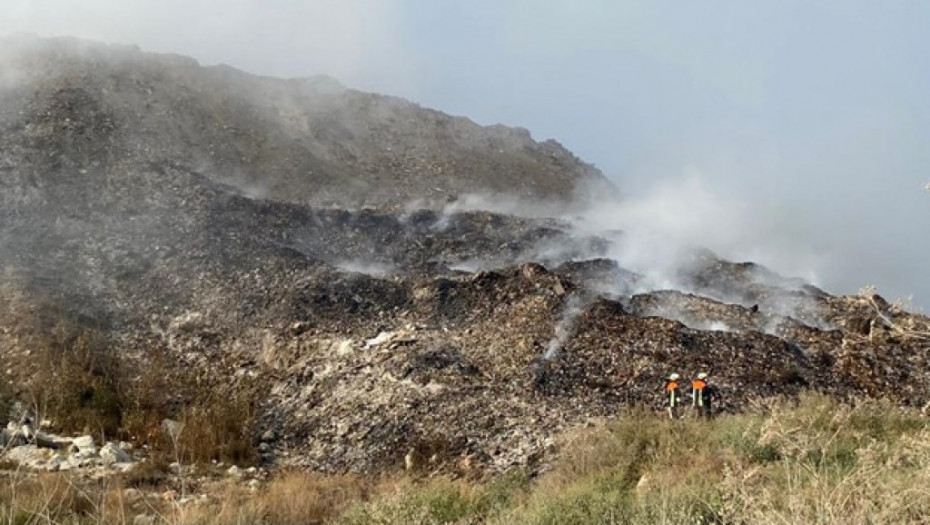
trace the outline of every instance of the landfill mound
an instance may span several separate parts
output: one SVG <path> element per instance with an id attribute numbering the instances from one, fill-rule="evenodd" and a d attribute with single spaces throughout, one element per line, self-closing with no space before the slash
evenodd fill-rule
<path id="1" fill-rule="evenodd" d="M 757 306 L 721 302 L 701 295 L 664 290 L 611 298 L 587 290 L 570 276 L 532 263 L 506 269 L 397 285 L 389 307 L 396 313 L 366 328 L 335 331 L 307 316 L 298 328 L 301 333 L 275 343 L 266 363 L 277 370 L 265 424 L 275 428 L 283 443 L 276 460 L 326 470 L 376 470 L 399 465 L 411 452 L 428 467 L 505 470 L 517 466 L 539 467 L 551 456 L 560 433 L 598 417 L 613 417 L 627 407 L 646 406 L 661 410 L 663 380 L 673 370 L 690 377 L 707 370 L 720 393 L 716 411 L 745 411 L 767 398 L 817 390 L 848 400 L 865 397 L 889 398 L 903 405 L 925 405 L 930 399 L 923 366 L 927 358 L 926 332 L 929 320 L 886 304 L 881 312 L 873 307 L 883 302 L 879 297 L 832 297 L 821 292 L 791 296 L 805 305 L 804 316 L 819 315 L 820 327 Z M 371 289 L 362 276 L 354 278 L 353 294 L 362 301 L 383 292 Z M 335 304 L 339 312 L 325 318 L 351 318 L 354 306 Z M 329 283 L 329 298 L 339 287 Z M 584 303 L 576 299 L 591 292 Z M 659 312 L 675 312 L 670 319 Z"/>
<path id="2" fill-rule="evenodd" d="M 874 294 L 835 296 L 797 279 L 784 278 L 754 263 L 731 263 L 703 249 L 688 250 L 664 286 L 641 269 L 625 267 L 624 232 L 580 228 L 576 216 L 583 204 L 568 198 L 603 182 L 601 175 L 554 143 L 537 143 L 519 130 L 484 128 L 394 99 L 355 92 L 323 79 L 283 81 L 253 77 L 225 68 L 202 68 L 188 58 L 145 55 L 137 50 L 55 40 L 12 44 L 0 84 L 0 361 L 11 397 L 24 399 L 44 387 L 33 383 L 47 363 L 35 357 L 34 331 L 54 332 L 61 316 L 103 335 L 134 374 L 157 369 L 159 390 L 182 410 L 188 388 L 257 391 L 252 443 L 267 466 L 295 465 L 330 472 L 374 472 L 403 466 L 420 471 L 493 472 L 515 468 L 544 469 L 564 432 L 631 407 L 661 408 L 663 378 L 675 371 L 687 378 L 706 370 L 720 393 L 716 411 L 749 410 L 762 400 L 812 389 L 850 400 L 868 396 L 921 407 L 930 402 L 927 317 L 903 310 Z M 518 199 L 543 200 L 522 215 L 481 209 L 465 192 L 507 190 Z"/>
<path id="3" fill-rule="evenodd" d="M 281 201 L 345 207 L 374 206 L 402 207 L 413 201 L 434 206 L 466 194 L 506 195 L 511 199 L 544 200 L 562 208 L 588 196 L 611 191 L 611 186 L 597 168 L 583 162 L 554 140 L 536 142 L 527 130 L 500 125 L 481 126 L 464 117 L 451 116 L 401 99 L 348 89 L 328 77 L 283 80 L 250 75 L 227 66 L 201 67 L 195 60 L 182 56 L 145 53 L 131 46 L 106 45 L 79 40 L 8 37 L 0 40 L 0 128 L 5 131 L 0 166 L 9 176 L 28 183 L 39 171 L 69 173 L 76 196 L 128 183 L 149 166 L 171 164 L 237 188 L 243 194 Z"/>

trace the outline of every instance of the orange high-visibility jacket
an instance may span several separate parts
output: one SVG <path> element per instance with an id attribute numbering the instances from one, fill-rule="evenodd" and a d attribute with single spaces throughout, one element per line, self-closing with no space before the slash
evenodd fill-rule
<path id="1" fill-rule="evenodd" d="M 692 381 L 692 400 L 694 406 L 704 406 L 704 390 L 708 384 L 703 380 L 697 379 Z"/>
<path id="2" fill-rule="evenodd" d="M 669 406 L 677 406 L 679 401 L 680 395 L 679 384 L 675 381 L 668 381 L 666 384 L 666 391 L 669 396 Z"/>

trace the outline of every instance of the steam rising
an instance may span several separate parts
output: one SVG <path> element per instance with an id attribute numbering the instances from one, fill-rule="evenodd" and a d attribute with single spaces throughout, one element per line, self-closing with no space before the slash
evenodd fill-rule
<path id="1" fill-rule="evenodd" d="M 762 7 L 736 2 L 712 11 L 700 5 L 612 3 L 580 8 L 573 2 L 555 2 L 541 10 L 533 3 L 472 2 L 449 17 L 445 5 L 426 3 L 317 1 L 268 3 L 225 1 L 218 17 L 216 3 L 199 0 L 158 4 L 109 0 L 7 2 L 0 20 L 0 34 L 22 31 L 137 44 L 148 50 L 187 54 L 207 63 L 228 63 L 255 73 L 289 77 L 329 74 L 354 87 L 399 95 L 486 123 L 501 122 L 525 126 L 542 136 L 557 136 L 584 158 L 598 163 L 635 200 L 646 202 L 666 191 L 651 185 L 680 186 L 682 167 L 697 166 L 704 174 L 701 185 L 726 206 L 684 216 L 672 214 L 682 231 L 696 234 L 685 242 L 707 246 L 730 258 L 759 261 L 782 272 L 825 284 L 831 290 L 849 294 L 872 282 L 895 298 L 916 293 L 918 304 L 926 305 L 928 289 L 922 277 L 928 253 L 922 229 L 930 219 L 930 206 L 921 190 L 927 165 L 928 61 L 925 24 L 930 6 L 924 3 L 772 2 Z M 739 239 L 728 233 L 726 215 L 739 221 Z M 0 83 L 16 82 L 16 70 L 1 68 Z M 630 265 L 651 266 L 631 248 Z M 560 39 L 551 38 L 551 27 L 559 27 Z M 714 39 L 695 39 L 696 34 L 715 34 Z M 747 239 L 756 251 L 739 248 Z"/>
<path id="2" fill-rule="evenodd" d="M 555 326 L 553 338 L 548 342 L 546 350 L 543 356 L 543 361 L 548 361 L 558 357 L 561 350 L 568 341 L 572 334 L 576 320 L 583 313 L 583 309 L 587 302 L 577 295 L 573 295 L 567 300 L 559 319 Z"/>
<path id="3" fill-rule="evenodd" d="M 680 282 L 681 269 L 690 265 L 696 249 L 706 248 L 728 260 L 747 260 L 763 264 L 782 274 L 802 276 L 805 281 L 817 286 L 824 262 L 820 255 L 803 246 L 797 246 L 767 225 L 772 218 L 763 211 L 750 209 L 744 201 L 711 191 L 700 173 L 691 173 L 679 179 L 661 182 L 643 195 L 595 207 L 574 222 L 576 229 L 586 233 L 623 231 L 610 255 L 623 266 L 644 276 L 639 292 L 655 289 L 686 289 L 685 283 Z"/>
<path id="4" fill-rule="evenodd" d="M 380 262 L 359 260 L 351 260 L 338 262 L 334 264 L 336 268 L 344 272 L 355 273 L 359 273 L 378 278 L 383 278 L 391 275 L 396 272 L 396 268 L 392 265 Z"/>

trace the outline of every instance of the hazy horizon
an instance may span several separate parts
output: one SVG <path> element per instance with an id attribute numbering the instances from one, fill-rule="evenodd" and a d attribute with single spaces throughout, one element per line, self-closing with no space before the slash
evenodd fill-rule
<path id="1" fill-rule="evenodd" d="M 717 1 L 699 4 L 553 1 L 542 5 L 524 0 L 509 2 L 337 1 L 263 3 L 255 1 L 111 1 L 13 0 L 0 20 L 0 34 L 23 32 L 139 45 L 143 50 L 190 55 L 206 65 L 225 63 L 252 73 L 282 77 L 328 74 L 350 87 L 394 95 L 484 124 L 500 123 L 528 128 L 537 140 L 553 138 L 606 173 L 625 194 L 624 226 L 646 225 L 680 241 L 705 245 L 732 259 L 758 261 L 782 273 L 806 278 L 834 293 L 852 293 L 872 284 L 889 299 L 913 296 L 916 307 L 930 307 L 930 282 L 921 275 L 930 244 L 919 239 L 930 218 L 930 196 L 925 192 L 930 138 L 930 57 L 926 53 L 930 3 L 834 1 L 812 5 L 798 1 L 762 5 Z"/>

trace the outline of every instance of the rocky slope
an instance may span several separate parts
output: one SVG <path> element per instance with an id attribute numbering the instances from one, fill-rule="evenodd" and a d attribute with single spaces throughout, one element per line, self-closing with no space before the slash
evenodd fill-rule
<path id="1" fill-rule="evenodd" d="M 71 41 L 16 42 L 7 44 L 0 82 L 0 308 L 0 358 L 13 394 L 23 397 L 43 364 L 31 358 L 35 333 L 62 315 L 103 332 L 123 359 L 136 363 L 140 382 L 156 379 L 184 405 L 182 373 L 202 388 L 249 388 L 258 391 L 252 444 L 267 464 L 304 466 L 327 471 L 375 471 L 402 465 L 429 470 L 497 471 L 517 466 L 543 468 L 563 431 L 632 406 L 660 407 L 663 376 L 707 370 L 721 391 L 720 411 L 743 410 L 762 398 L 818 389 L 843 398 L 870 396 L 921 406 L 930 401 L 928 319 L 889 305 L 878 296 L 838 297 L 752 264 L 726 262 L 704 250 L 691 250 L 662 283 L 624 267 L 624 234 L 610 230 L 583 235 L 572 217 L 531 218 L 462 209 L 454 200 L 465 193 L 504 190 L 518 197 L 560 202 L 562 211 L 580 204 L 566 197 L 604 183 L 599 174 L 554 143 L 534 143 L 524 131 L 482 127 L 395 99 L 355 92 L 323 79 L 290 81 L 256 78 L 225 68 L 201 68 L 191 60 Z"/>

